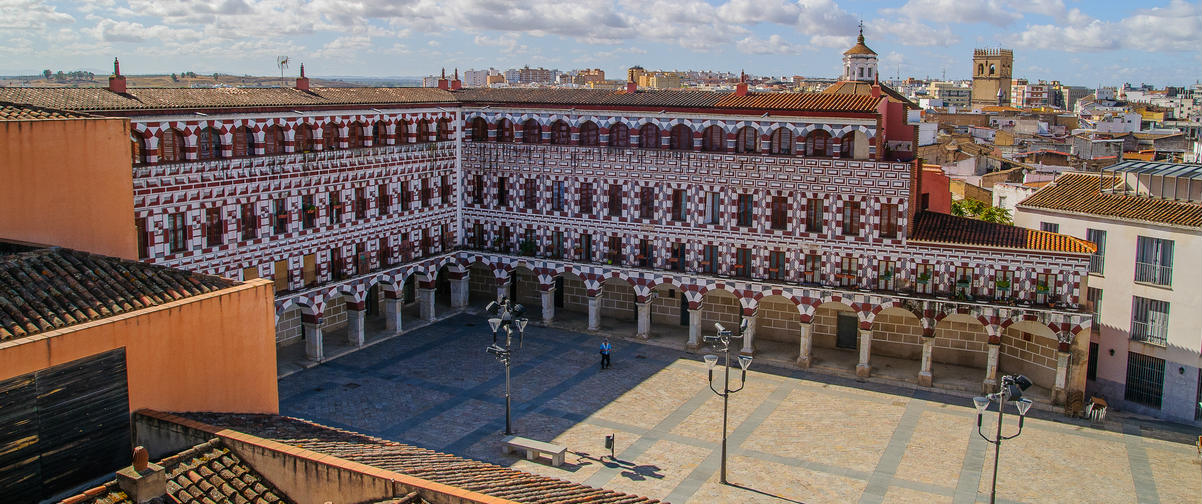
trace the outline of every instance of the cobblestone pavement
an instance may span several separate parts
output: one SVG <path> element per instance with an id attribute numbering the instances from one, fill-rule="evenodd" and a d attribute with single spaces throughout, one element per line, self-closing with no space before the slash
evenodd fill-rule
<path id="1" fill-rule="evenodd" d="M 934 503 L 988 502 L 994 449 L 978 437 L 971 401 L 922 389 L 905 389 L 753 363 L 744 390 L 730 397 L 728 455 L 729 486 L 719 484 L 722 401 L 707 387 L 705 366 L 698 354 L 614 339 L 613 367 L 599 370 L 598 336 L 530 326 L 512 367 L 513 423 L 518 435 L 568 446 L 567 464 L 559 468 L 501 453 L 505 388 L 503 366 L 483 350 L 492 341 L 484 318 L 462 314 L 286 377 L 279 382 L 282 413 L 523 470 L 675 502 Z M 1183 428 L 1114 418 L 1101 428 L 1040 411 L 1027 420 L 1021 436 L 1003 443 L 998 481 L 999 502 L 1199 502 L 1202 469 L 1191 432 Z M 604 437 L 616 435 L 615 458 L 604 448 Z M 1015 415 L 1006 415 L 1005 434 L 1017 429 Z M 985 429 L 991 432 L 995 416 L 986 415 Z"/>

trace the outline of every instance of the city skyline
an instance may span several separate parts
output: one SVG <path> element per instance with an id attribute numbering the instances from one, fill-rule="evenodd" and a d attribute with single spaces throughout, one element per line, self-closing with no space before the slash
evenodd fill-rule
<path id="1" fill-rule="evenodd" d="M 216 3 L 92 0 L 74 3 L 39 0 L 11 0 L 0 5 L 0 32 L 7 41 L 0 49 L 7 63 L 0 67 L 2 74 L 30 74 L 44 69 L 103 71 L 114 56 L 121 58 L 126 74 L 183 72 L 276 75 L 276 56 L 287 55 L 293 63 L 285 74 L 294 75 L 303 61 L 310 76 L 421 76 L 447 69 L 534 67 L 569 69 L 596 67 L 616 76 L 635 64 L 652 69 L 711 70 L 778 76 L 836 77 L 840 71 L 840 53 L 852 44 L 861 18 L 869 45 L 880 54 L 882 77 L 968 79 L 973 47 L 1005 47 L 1015 49 L 1015 78 L 1055 80 L 1085 86 L 1149 83 L 1160 86 L 1196 83 L 1202 55 L 1194 49 L 1202 40 L 1202 9 L 1197 1 L 1172 0 L 1134 9 L 1115 2 L 1042 2 L 914 0 L 882 8 L 878 3 L 852 0 L 635 2 L 620 1 L 561 6 L 549 2 L 499 3 L 414 1 L 401 4 L 371 0 L 349 4 L 322 0 L 308 2 L 231 0 Z"/>

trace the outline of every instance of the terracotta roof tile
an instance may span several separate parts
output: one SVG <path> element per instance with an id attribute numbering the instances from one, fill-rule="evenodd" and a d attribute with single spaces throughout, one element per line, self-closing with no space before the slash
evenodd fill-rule
<path id="1" fill-rule="evenodd" d="M 100 111 L 231 108 L 248 107 L 345 105 L 380 105 L 410 103 L 452 103 L 456 101 L 450 92 L 436 88 L 314 88 L 309 91 L 280 87 L 259 88 L 130 88 L 126 94 L 113 93 L 106 88 L 0 88 L 0 101 L 5 101 L 75 111 Z"/>
<path id="2" fill-rule="evenodd" d="M 390 441 L 293 418 L 274 415 L 207 413 L 179 413 L 178 416 L 238 431 L 335 457 L 480 493 L 494 497 L 535 504 L 586 502 L 594 504 L 638 504 L 659 502 L 654 500 L 501 467 L 491 464 Z"/>
<path id="3" fill-rule="evenodd" d="M 54 247 L 6 255 L 0 254 L 0 341 L 22 337 L 140 309 L 232 286 L 237 282 L 218 277 L 68 249 Z"/>
<path id="4" fill-rule="evenodd" d="M 544 88 L 468 88 L 454 92 L 459 101 L 467 103 L 492 104 L 595 105 L 628 106 L 634 107 L 725 108 L 773 110 L 875 112 L 875 101 L 868 97 L 829 97 L 813 93 L 752 93 L 744 96 L 728 93 L 705 91 L 665 90 L 641 90 L 634 92 L 586 89 Z"/>
<path id="5" fill-rule="evenodd" d="M 1091 173 L 1065 173 L 1016 206 L 1021 207 L 1064 211 L 1089 214 L 1118 219 L 1134 220 L 1190 227 L 1202 227 L 1202 204 L 1161 199 L 1131 194 L 1103 193 L 1102 187 L 1110 188 L 1121 187 L 1122 178 L 1109 173 L 1104 176 Z"/>
<path id="6" fill-rule="evenodd" d="M 1089 254 L 1097 250 L 1093 243 L 1072 236 L 1001 224 L 991 223 L 971 218 L 924 211 L 915 215 L 915 230 L 910 240 L 993 247 L 1058 252 L 1081 253 Z"/>
<path id="7" fill-rule="evenodd" d="M 42 107 L 26 104 L 22 104 L 0 101 L 0 121 L 17 120 L 34 120 L 57 119 L 80 118 L 90 117 L 89 115 L 76 113 L 68 111 Z"/>
<path id="8" fill-rule="evenodd" d="M 822 94 L 854 95 L 865 96 L 871 96 L 871 89 L 874 83 L 862 81 L 850 81 L 844 80 L 835 83 L 823 90 Z M 899 102 L 913 109 L 919 109 L 918 105 L 913 102 L 897 91 L 885 84 L 879 84 L 881 88 L 882 94 L 892 101 Z"/>

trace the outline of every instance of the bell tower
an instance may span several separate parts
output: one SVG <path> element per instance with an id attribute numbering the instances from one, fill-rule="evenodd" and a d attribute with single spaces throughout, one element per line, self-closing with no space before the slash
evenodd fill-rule
<path id="1" fill-rule="evenodd" d="M 973 76 L 971 105 L 975 107 L 997 105 L 1010 105 L 1013 56 L 1012 50 L 1006 49 L 975 49 L 973 55 Z"/>
<path id="2" fill-rule="evenodd" d="M 843 73 L 840 80 L 849 81 L 875 82 L 878 78 L 877 70 L 878 62 L 878 54 L 866 46 L 863 31 L 863 24 L 861 20 L 857 44 L 843 53 Z"/>

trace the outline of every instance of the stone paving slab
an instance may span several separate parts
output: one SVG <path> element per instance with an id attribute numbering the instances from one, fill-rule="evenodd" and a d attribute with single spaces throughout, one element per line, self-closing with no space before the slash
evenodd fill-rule
<path id="1" fill-rule="evenodd" d="M 923 389 L 818 374 L 754 362 L 744 390 L 730 396 L 728 486 L 719 482 L 722 401 L 709 390 L 700 353 L 612 338 L 615 347 L 613 369 L 599 370 L 598 335 L 531 326 L 512 366 L 513 421 L 517 434 L 566 446 L 570 452 L 562 468 L 500 452 L 504 422 L 504 376 L 502 366 L 483 350 L 491 341 L 484 319 L 460 314 L 280 379 L 281 413 L 545 475 L 677 502 L 932 503 L 988 502 L 994 447 L 978 438 L 975 411 L 968 400 Z M 1202 471 L 1192 434 L 1162 424 L 1117 418 L 1099 427 L 1037 409 L 1019 437 L 1002 443 L 998 502 L 1198 502 Z M 615 460 L 602 445 L 608 434 L 616 435 Z M 1016 416 L 1007 413 L 1004 432 L 1017 430 Z M 992 434 L 993 416 L 985 417 L 985 430 Z"/>

